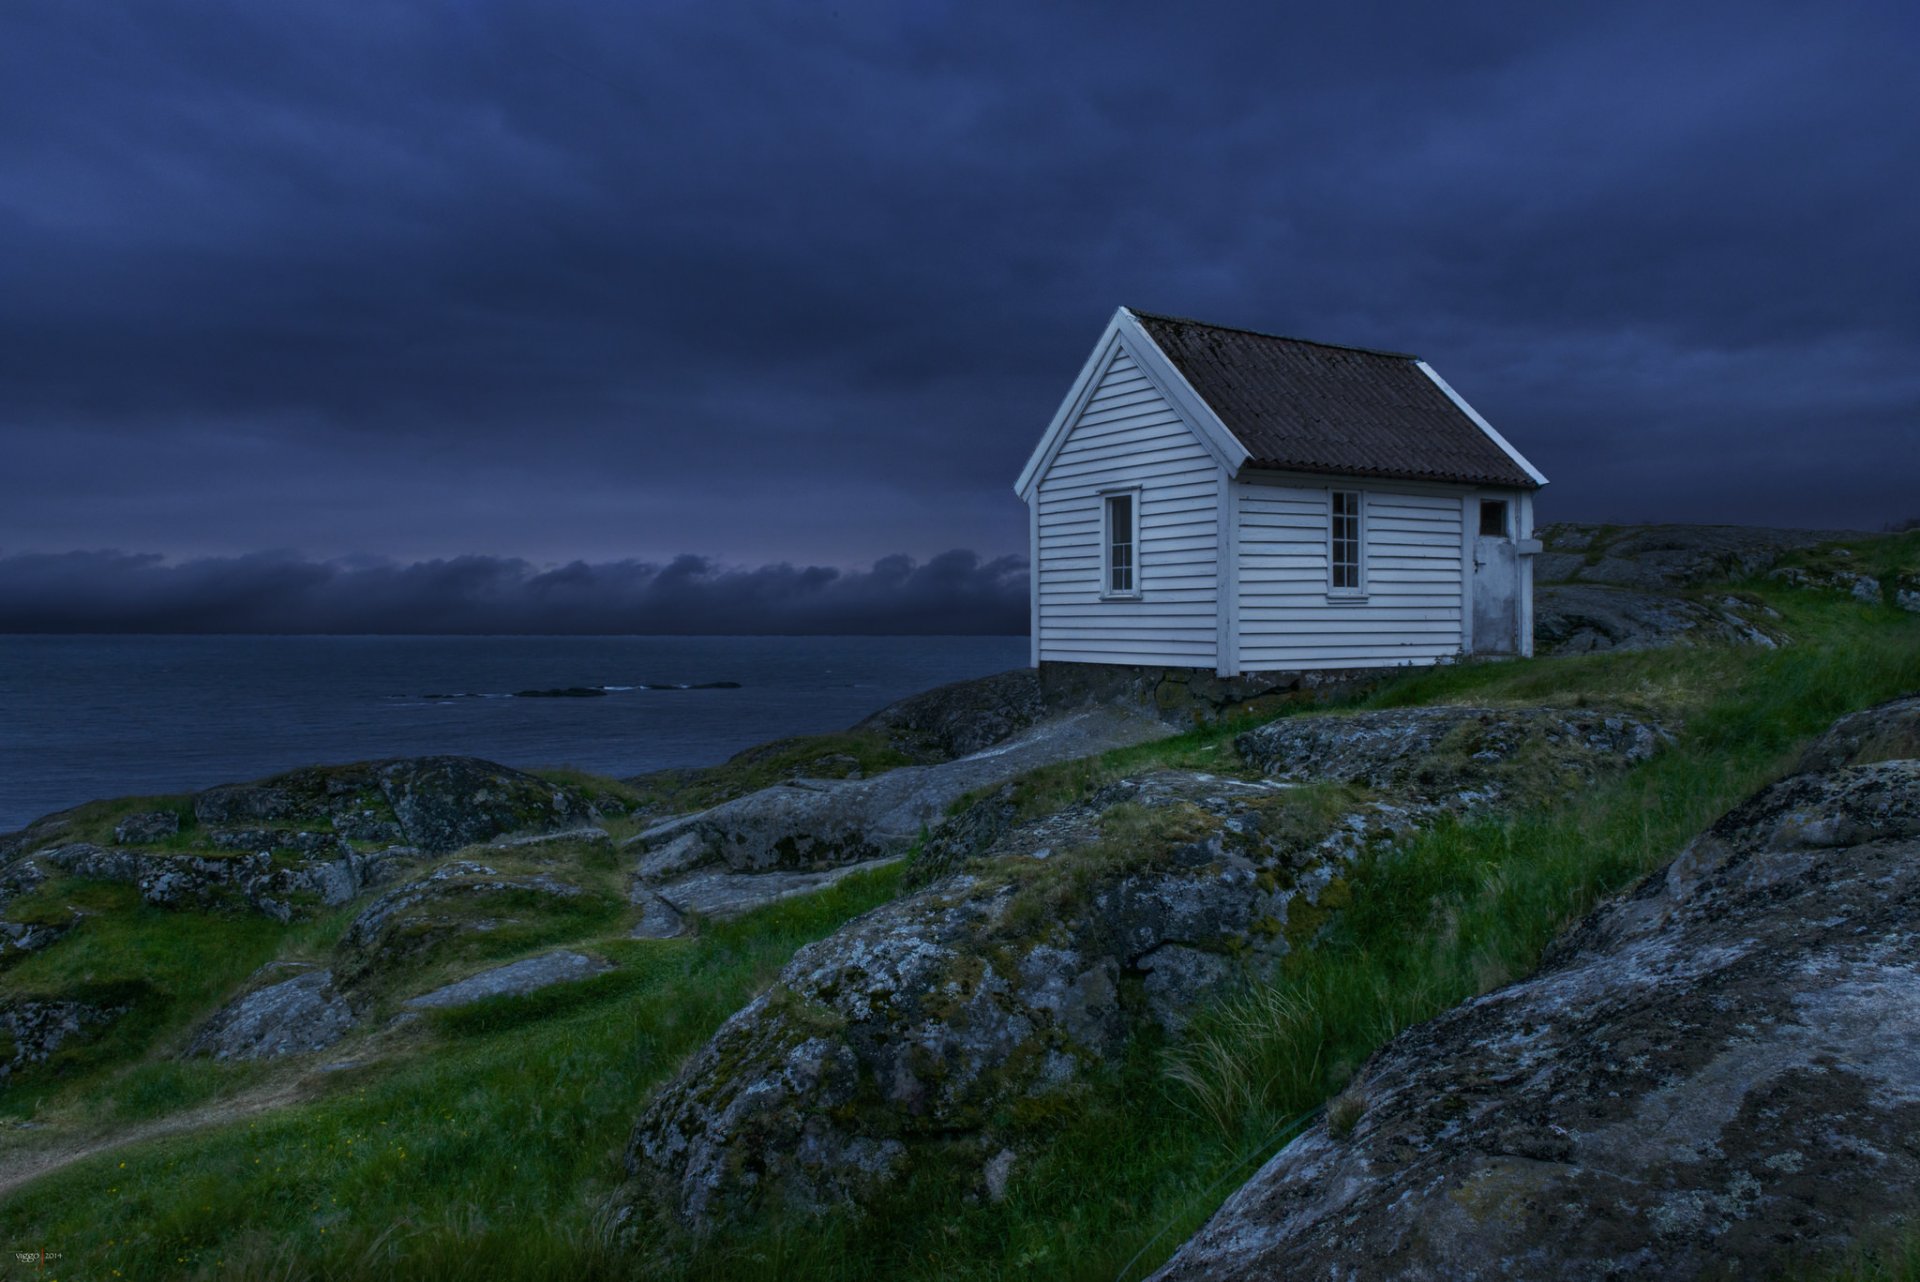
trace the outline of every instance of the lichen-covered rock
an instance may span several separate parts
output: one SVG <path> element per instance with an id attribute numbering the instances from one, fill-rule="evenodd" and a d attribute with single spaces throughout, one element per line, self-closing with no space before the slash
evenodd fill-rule
<path id="1" fill-rule="evenodd" d="M 1355 1277 L 1366 1279 L 1771 1276 L 1801 1257 L 1844 1250 L 1860 1235 L 1908 1217 L 1920 1196 L 1920 823 L 1920 760 L 1837 766 L 1776 783 L 1718 821 L 1666 869 L 1599 910 L 1555 945 L 1534 977 L 1474 1000 L 1395 1039 L 1366 1066 L 1347 1092 L 1342 1136 L 1321 1123 L 1281 1151 L 1155 1276 L 1178 1280 Z M 1816 765 L 1848 756 L 1845 746 L 1809 754 Z"/>
<path id="2" fill-rule="evenodd" d="M 707 911 L 698 904 L 769 902 L 808 884 L 795 876 L 811 877 L 813 888 L 831 884 L 834 870 L 872 866 L 905 853 L 926 830 L 940 823 L 948 806 L 970 791 L 1002 782 L 1037 767 L 1171 734 L 1159 721 L 1107 708 L 1090 708 L 1038 724 L 1001 746 L 937 765 L 899 768 L 865 780 L 795 781 L 761 790 L 698 813 L 658 823 L 622 845 L 637 856 L 631 893 L 634 903 L 649 905 L 641 932 L 656 937 L 677 932 L 684 913 Z M 751 879 L 770 878 L 757 887 Z"/>
<path id="3" fill-rule="evenodd" d="M 1539 533 L 1547 551 L 1535 561 L 1536 582 L 1577 581 L 1655 592 L 1716 581 L 1749 577 L 1770 570 L 1784 555 L 1839 538 L 1856 537 L 1858 533 L 1752 527 L 1665 524 L 1621 527 L 1564 523 L 1543 526 Z"/>
<path id="4" fill-rule="evenodd" d="M 353 1029 L 355 1022 L 351 1009 L 335 989 L 331 972 L 320 968 L 302 969 L 291 977 L 257 987 L 230 1002 L 197 1032 L 185 1050 L 186 1056 L 208 1056 L 221 1060 L 252 1060 L 315 1052 L 332 1045 Z M 263 970 L 258 978 L 283 972 L 291 967 L 276 962 Z"/>
<path id="5" fill-rule="evenodd" d="M 180 830 L 180 814 L 169 810 L 152 810 L 127 816 L 114 828 L 114 839 L 117 844 L 151 844 L 165 841 L 177 836 Z"/>
<path id="6" fill-rule="evenodd" d="M 1554 800 L 1592 781 L 1601 773 L 1648 759 L 1668 738 L 1661 729 L 1627 715 L 1578 709 L 1430 707 L 1278 719 L 1239 736 L 1234 743 L 1245 761 L 1270 776 L 1283 779 L 1330 779 L 1452 806 Z"/>
<path id="7" fill-rule="evenodd" d="M 569 950 L 557 950 L 495 967 L 406 1000 L 402 1005 L 414 1009 L 461 1006 L 501 996 L 518 996 L 560 983 L 574 982 L 604 973 L 612 967 L 603 960 Z"/>
<path id="8" fill-rule="evenodd" d="M 1805 750 L 1796 768 L 1803 773 L 1831 770 L 1847 765 L 1868 764 L 1879 760 L 1920 758 L 1920 696 L 1904 696 L 1840 718 Z"/>
<path id="9" fill-rule="evenodd" d="M 0 1001 L 0 1082 L 27 1067 L 44 1062 L 69 1042 L 89 1036 L 129 1011 L 130 1005 L 55 998 L 22 997 Z"/>
<path id="10" fill-rule="evenodd" d="M 28 954 L 42 950 L 66 935 L 80 921 L 79 914 L 70 912 L 66 919 L 61 921 L 17 921 L 0 919 L 0 968 L 5 966 Z"/>
<path id="11" fill-rule="evenodd" d="M 1542 654 L 1574 654 L 1613 650 L 1642 650 L 1678 644 L 1723 643 L 1775 648 L 1785 639 L 1756 620 L 1765 608 L 1732 596 L 1713 601 L 1593 584 L 1554 584 L 1536 589 L 1534 631 L 1536 651 Z"/>
<path id="12" fill-rule="evenodd" d="M 751 1216 L 761 1206 L 809 1211 L 863 1203 L 929 1157 L 982 1166 L 1034 1138 L 1019 1119 L 1044 1113 L 1080 1088 L 1088 1068 L 1112 1058 L 1150 1018 L 1176 1027 L 1207 995 L 1285 954 L 1294 913 L 1338 885 L 1337 869 L 1366 843 L 1360 829 L 1306 804 L 1306 790 L 1167 770 L 1110 786 L 1083 813 L 1082 844 L 1042 858 L 1000 855 L 867 915 L 795 957 L 772 989 L 730 1020 L 640 1118 L 629 1149 L 630 1198 L 659 1204 L 692 1226 Z M 1376 835 L 1398 830 L 1400 811 L 1352 799 L 1346 810 L 1372 817 Z M 1003 834 L 1007 849 L 1031 847 L 1018 830 Z"/>
<path id="13" fill-rule="evenodd" d="M 272 857 L 266 853 L 221 856 L 110 849 L 82 842 L 43 850 L 30 857 L 34 863 L 44 863 L 72 876 L 134 884 L 145 904 L 173 910 L 194 909 L 207 910 L 247 906 L 246 886 L 271 871 Z"/>
<path id="14" fill-rule="evenodd" d="M 338 906 L 393 877 L 417 860 L 419 852 L 407 847 L 366 854 L 340 847 L 330 856 L 281 861 L 268 851 L 229 855 L 145 851 L 99 847 L 85 842 L 43 849 L 9 867 L 6 882 L 31 875 L 37 885 L 45 876 L 42 863 L 72 876 L 133 884 L 146 904 L 171 910 L 254 910 L 285 922 L 315 906 Z"/>
<path id="15" fill-rule="evenodd" d="M 333 848 L 339 841 L 409 845 L 431 853 L 442 853 L 509 833 L 538 832 L 576 826 L 590 817 L 591 805 L 577 791 L 514 769 L 472 757 L 432 756 L 298 770 L 256 782 L 216 786 L 193 796 L 195 819 L 215 843 L 238 849 L 288 849 L 307 855 Z"/>
<path id="16" fill-rule="evenodd" d="M 386 762 L 374 767 L 382 789 L 411 845 L 430 852 L 450 851 L 504 834 L 575 826 L 588 817 L 588 804 L 571 790 L 526 773 L 470 757 L 439 756 Z"/>

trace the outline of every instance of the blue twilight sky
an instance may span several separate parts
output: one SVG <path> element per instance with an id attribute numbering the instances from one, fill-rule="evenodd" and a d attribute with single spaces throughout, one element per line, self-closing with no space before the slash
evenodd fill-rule
<path id="1" fill-rule="evenodd" d="M 368 566 L 653 567 L 692 555 L 713 582 L 769 564 L 864 568 L 894 553 L 1008 583 L 1026 532 L 1010 483 L 1115 304 L 1423 355 L 1551 477 L 1542 519 L 1692 520 L 1874 528 L 1920 512 L 1920 10 L 1909 4 L 1212 4 L 495 2 L 290 4 L 13 1 L 0 10 L 0 578 L 124 596 L 169 567 L 194 570 L 204 605 L 328 565 L 341 592 Z"/>

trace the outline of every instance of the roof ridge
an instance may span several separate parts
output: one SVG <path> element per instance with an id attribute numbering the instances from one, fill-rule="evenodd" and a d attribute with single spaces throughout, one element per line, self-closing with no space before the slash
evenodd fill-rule
<path id="1" fill-rule="evenodd" d="M 1224 325 L 1199 319 L 1145 311 L 1127 306 L 1126 311 L 1137 318 L 1167 322 L 1246 334 L 1263 338 L 1410 361 L 1420 361 L 1420 357 L 1410 353 L 1316 340 L 1252 329 L 1244 326 Z"/>

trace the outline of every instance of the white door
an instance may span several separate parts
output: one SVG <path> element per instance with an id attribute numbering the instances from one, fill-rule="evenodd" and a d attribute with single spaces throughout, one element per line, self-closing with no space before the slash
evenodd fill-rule
<path id="1" fill-rule="evenodd" d="M 1480 499 L 1477 532 L 1474 542 L 1473 591 L 1473 652 L 1485 654 L 1513 654 L 1517 651 L 1519 566 L 1516 544 L 1512 536 L 1514 516 L 1513 505 L 1505 499 Z"/>

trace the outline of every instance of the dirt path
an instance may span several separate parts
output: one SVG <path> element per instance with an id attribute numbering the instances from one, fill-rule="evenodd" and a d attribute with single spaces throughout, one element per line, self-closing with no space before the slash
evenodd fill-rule
<path id="1" fill-rule="evenodd" d="M 89 1157 L 148 1140 L 211 1127 L 298 1102 L 306 1097 L 301 1078 L 268 1085 L 206 1106 L 99 1135 L 56 1142 L 42 1148 L 16 1150 L 0 1153 L 0 1197 L 38 1178 Z"/>

